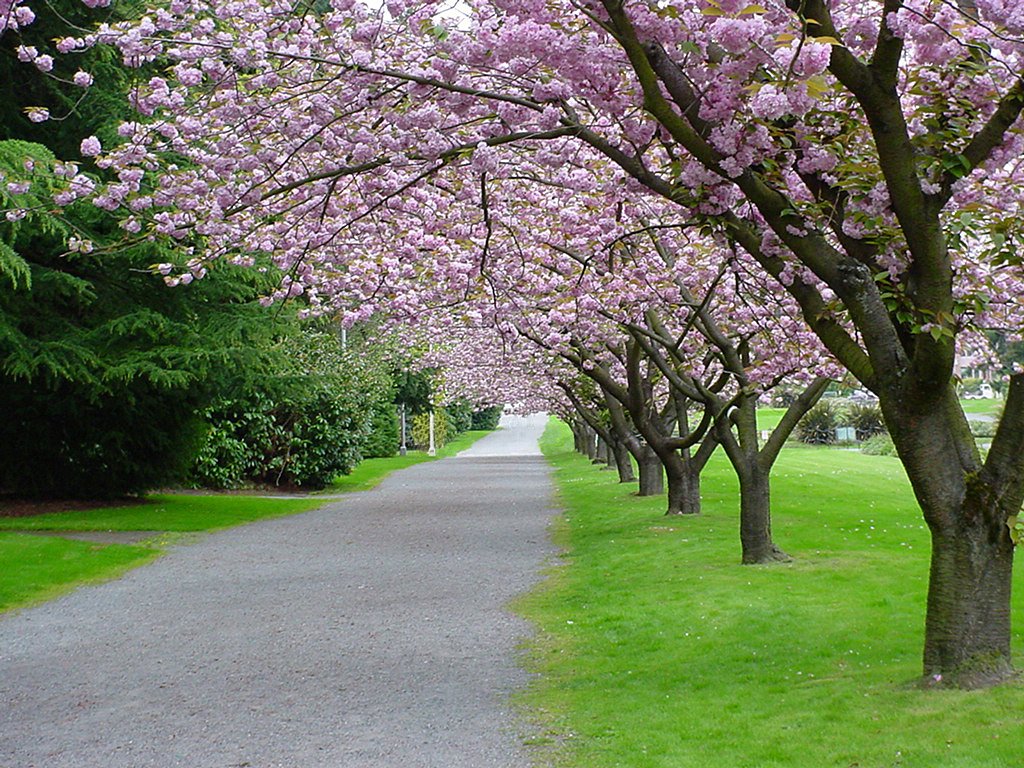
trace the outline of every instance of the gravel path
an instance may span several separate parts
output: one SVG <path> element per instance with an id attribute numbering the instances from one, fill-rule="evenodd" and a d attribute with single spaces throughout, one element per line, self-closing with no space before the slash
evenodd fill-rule
<path id="1" fill-rule="evenodd" d="M 82 589 L 42 606 L 0 618 L 0 767 L 5 768 L 230 768 L 511 767 L 529 766 L 506 696 L 527 678 L 514 662 L 515 645 L 530 629 L 502 607 L 509 599 L 530 587 L 551 548 L 545 530 L 552 514 L 548 471 L 536 448 L 543 418 L 514 419 L 458 457 L 416 466 L 392 476 L 377 490 L 354 495 L 314 512 L 262 522 L 209 536 L 108 584 Z"/>

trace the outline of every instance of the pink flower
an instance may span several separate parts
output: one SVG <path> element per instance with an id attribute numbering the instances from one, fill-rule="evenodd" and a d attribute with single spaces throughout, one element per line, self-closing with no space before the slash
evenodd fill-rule
<path id="1" fill-rule="evenodd" d="M 93 76 L 85 71 L 79 70 L 73 77 L 73 81 L 75 85 L 83 88 L 87 88 L 93 84 Z"/>
<path id="2" fill-rule="evenodd" d="M 94 136 L 90 136 L 81 141 L 80 151 L 83 156 L 89 157 L 98 155 L 102 150 L 101 144 L 98 138 Z"/>

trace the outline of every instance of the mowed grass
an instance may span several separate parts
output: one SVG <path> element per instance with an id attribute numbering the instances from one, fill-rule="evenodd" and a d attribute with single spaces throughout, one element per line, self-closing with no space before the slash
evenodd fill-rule
<path id="1" fill-rule="evenodd" d="M 160 556 L 166 543 L 181 534 L 216 530 L 269 518 L 306 512 L 328 503 L 331 499 L 315 495 L 304 497 L 263 497 L 247 494 L 155 494 L 138 503 L 25 517 L 0 517 L 0 611 L 27 606 L 54 597 L 82 584 L 108 580 Z M 407 456 L 368 460 L 327 490 L 332 493 L 366 490 L 376 486 L 388 474 L 411 465 L 435 459 L 422 452 L 410 452 Z M 102 544 L 13 532 L 18 530 L 51 531 L 156 531 L 170 533 L 136 545 Z M 477 431 L 463 434 L 438 451 L 438 458 L 456 454 L 488 432 Z"/>
<path id="2" fill-rule="evenodd" d="M 88 510 L 60 512 L 24 517 L 0 518 L 0 530 L 95 531 L 166 531 L 181 532 L 210 531 L 251 522 L 270 517 L 277 517 L 310 510 L 327 503 L 325 499 L 314 496 L 298 498 L 280 497 L 262 497 L 246 494 L 209 495 L 201 494 L 154 494 L 137 503 Z"/>
<path id="3" fill-rule="evenodd" d="M 59 538 L 0 532 L 0 612 L 53 598 L 80 584 L 110 579 L 131 568 L 144 564 L 159 556 L 161 550 L 148 546 L 109 544 L 96 544 Z"/>
<path id="4" fill-rule="evenodd" d="M 571 434 L 560 424 L 547 431 L 542 444 L 552 463 L 565 515 L 556 537 L 567 552 L 546 583 L 516 606 L 540 627 L 528 658 L 541 676 L 524 695 L 524 706 L 546 718 L 548 733 L 533 743 L 557 742 L 556 764 L 585 767 L 746 768 L 819 767 L 987 768 L 1020 766 L 1024 689 L 1016 684 L 985 691 L 920 690 L 913 684 L 919 676 L 929 541 L 898 461 L 839 450 L 792 447 L 784 450 L 774 475 L 774 538 L 796 559 L 790 565 L 739 566 L 736 483 L 721 454 L 716 456 L 703 479 L 704 513 L 696 518 L 665 518 L 662 498 L 641 499 L 571 451 Z M 1014 609 L 1017 628 L 1024 620 L 1018 583 Z M 1024 650 L 1019 631 L 1014 642 L 1017 659 Z"/>

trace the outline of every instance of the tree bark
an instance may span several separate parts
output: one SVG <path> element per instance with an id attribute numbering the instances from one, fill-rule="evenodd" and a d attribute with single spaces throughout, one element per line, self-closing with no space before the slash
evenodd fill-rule
<path id="1" fill-rule="evenodd" d="M 926 681 L 969 688 L 982 687 L 1007 680 L 1014 675 L 1010 658 L 1010 599 L 1013 553 L 1013 546 L 1005 523 L 996 531 L 986 523 L 986 510 L 965 510 L 963 517 L 976 523 L 955 533 L 933 532 L 924 651 L 924 672 Z"/>
<path id="2" fill-rule="evenodd" d="M 584 455 L 593 461 L 597 456 L 597 433 L 588 425 L 584 425 L 582 428 L 584 443 Z"/>
<path id="3" fill-rule="evenodd" d="M 792 559 L 777 546 L 772 539 L 771 519 L 770 478 L 769 472 L 763 469 L 755 457 L 743 470 L 737 469 L 740 486 L 740 535 L 743 564 L 758 564 L 788 561 Z"/>
<path id="4" fill-rule="evenodd" d="M 687 457 L 674 452 L 664 464 L 668 488 L 668 502 L 667 515 L 686 515 L 699 514 L 701 510 L 700 483 L 700 472 L 694 463 Z"/>
<path id="5" fill-rule="evenodd" d="M 662 461 L 649 445 L 644 445 L 638 458 L 639 476 L 639 485 L 638 496 L 644 496 L 661 495 L 664 491 L 664 474 Z"/>
<path id="6" fill-rule="evenodd" d="M 1024 492 L 1024 479 L 1021 465 L 1024 449 L 1024 376 L 1013 376 L 1003 416 L 985 463 L 981 462 L 952 386 L 943 396 L 915 406 L 904 402 L 898 411 L 883 399 L 887 423 L 931 532 L 932 546 L 923 660 L 924 683 L 976 688 L 1008 680 L 1013 674 L 1010 653 L 1010 601 L 1014 544 L 1008 526 L 1009 518 L 1020 513 Z"/>
<path id="7" fill-rule="evenodd" d="M 630 452 L 627 446 L 623 441 L 616 439 L 612 446 L 613 457 L 618 474 L 619 483 L 631 483 L 636 481 L 636 477 L 634 471 Z"/>

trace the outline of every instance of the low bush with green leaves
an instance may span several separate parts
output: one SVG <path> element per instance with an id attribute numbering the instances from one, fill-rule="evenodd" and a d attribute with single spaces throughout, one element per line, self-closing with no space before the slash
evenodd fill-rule
<path id="1" fill-rule="evenodd" d="M 338 475 L 347 473 L 362 459 L 362 449 L 371 432 L 375 409 L 384 408 L 381 402 L 390 390 L 382 370 L 339 348 L 334 334 L 307 328 L 289 339 L 288 353 L 271 360 L 268 371 L 241 383 L 231 395 L 218 397 L 205 413 L 209 426 L 208 437 L 193 467 L 194 482 L 200 486 L 226 488 L 257 484 L 322 489 Z"/>
<path id="2" fill-rule="evenodd" d="M 862 444 L 860 449 L 862 453 L 874 456 L 887 456 L 896 457 L 897 453 L 891 437 L 888 433 L 883 432 L 874 435 L 865 440 Z"/>
<path id="3" fill-rule="evenodd" d="M 501 417 L 503 408 L 499 405 L 489 407 L 474 411 L 471 416 L 471 429 L 476 430 L 492 430 L 497 428 Z"/>
<path id="4" fill-rule="evenodd" d="M 817 445 L 830 445 L 836 443 L 836 427 L 840 425 L 842 418 L 842 410 L 830 400 L 822 400 L 809 410 L 797 425 L 796 432 L 796 439 L 803 443 Z"/>
<path id="5" fill-rule="evenodd" d="M 862 441 L 866 440 L 873 436 L 886 431 L 880 407 L 873 403 L 854 403 L 847 407 L 842 417 L 842 424 L 854 428 L 857 440 Z"/>
<path id="6" fill-rule="evenodd" d="M 399 447 L 400 438 L 399 417 L 396 406 L 391 402 L 380 401 L 372 409 L 370 431 L 363 444 L 361 452 L 364 459 L 377 458 L 387 458 L 395 455 Z"/>
<path id="7" fill-rule="evenodd" d="M 429 447 L 430 439 L 430 414 L 425 413 L 414 416 L 412 420 L 411 437 L 414 446 L 424 449 Z M 434 413 L 434 444 L 436 449 L 446 444 L 450 438 L 448 424 L 444 409 L 437 409 Z"/>

